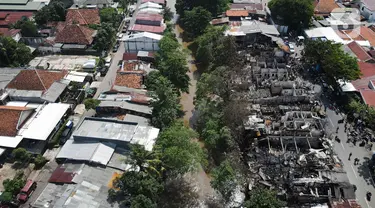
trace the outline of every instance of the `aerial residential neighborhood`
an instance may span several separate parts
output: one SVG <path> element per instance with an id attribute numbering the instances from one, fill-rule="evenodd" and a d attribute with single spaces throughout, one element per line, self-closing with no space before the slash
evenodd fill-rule
<path id="1" fill-rule="evenodd" d="M 43 208 L 103 207 L 138 208 L 280 208 L 285 207 L 318 208 L 375 208 L 375 146 L 375 0 L 107 0 L 0 0 L 0 208 L 24 207 Z"/>

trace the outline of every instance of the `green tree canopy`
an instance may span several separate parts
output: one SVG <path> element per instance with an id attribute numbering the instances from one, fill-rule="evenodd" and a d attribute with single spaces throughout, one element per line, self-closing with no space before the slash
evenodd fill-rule
<path id="1" fill-rule="evenodd" d="M 162 165 L 162 161 L 161 161 L 156 153 L 152 151 L 149 151 L 145 150 L 144 146 L 142 146 L 138 144 L 134 144 L 129 147 L 131 147 L 131 151 L 129 156 L 129 160 L 126 162 L 129 163 L 136 170 L 138 170 L 149 175 L 153 175 L 156 177 L 158 177 L 162 175 L 163 168 Z"/>
<path id="2" fill-rule="evenodd" d="M 99 105 L 101 101 L 96 99 L 88 98 L 89 99 L 85 99 L 84 102 L 84 103 L 86 110 L 92 109 L 96 110 L 94 109 Z"/>
<path id="3" fill-rule="evenodd" d="M 249 199 L 244 203 L 244 207 L 249 208 L 280 208 L 286 205 L 284 202 L 279 200 L 276 196 L 276 193 L 273 191 L 265 189 L 258 188 L 250 192 L 250 199 Z"/>
<path id="4" fill-rule="evenodd" d="M 26 65 L 32 58 L 31 52 L 29 48 L 24 44 L 22 43 L 18 43 L 10 37 L 4 37 L 0 36 L 0 66 L 3 67 L 17 67 L 21 65 Z"/>
<path id="5" fill-rule="evenodd" d="M 67 13 L 67 11 L 63 2 L 56 1 L 52 1 L 46 6 L 45 6 L 40 10 L 36 12 L 34 17 L 35 21 L 38 25 L 43 25 L 51 21 L 65 21 L 66 11 Z"/>
<path id="6" fill-rule="evenodd" d="M 176 122 L 168 128 L 162 131 L 158 138 L 156 145 L 156 151 L 159 151 L 162 158 L 161 158 L 167 170 L 169 175 L 182 175 L 192 170 L 196 170 L 199 165 L 205 162 L 205 158 L 206 158 L 204 153 L 197 143 L 191 139 L 198 137 L 196 133 L 190 129 L 186 127 L 180 122 Z"/>
<path id="7" fill-rule="evenodd" d="M 229 200 L 232 195 L 233 191 L 234 191 L 237 184 L 236 183 L 236 179 L 235 172 L 231 165 L 229 161 L 225 160 L 218 167 L 214 168 L 211 175 L 212 175 L 211 186 L 222 194 L 225 200 Z"/>
<path id="8" fill-rule="evenodd" d="M 29 161 L 29 160 L 31 157 L 31 155 L 26 149 L 22 148 L 17 148 L 12 151 L 12 156 L 16 161 L 21 162 L 25 162 Z"/>
<path id="9" fill-rule="evenodd" d="M 113 27 L 117 28 L 121 22 L 121 14 L 120 16 L 115 8 L 108 7 L 100 10 L 100 15 L 101 23 L 108 23 L 112 24 Z"/>
<path id="10" fill-rule="evenodd" d="M 21 33 L 23 37 L 35 37 L 39 36 L 38 31 L 38 29 L 36 25 L 33 21 L 27 20 L 19 20 L 14 26 L 14 28 L 21 29 Z"/>
<path id="11" fill-rule="evenodd" d="M 308 64 L 318 64 L 327 75 L 327 81 L 331 84 L 336 84 L 336 80 L 340 79 L 347 80 L 354 80 L 360 78 L 361 73 L 360 72 L 356 58 L 352 57 L 348 54 L 343 51 L 340 44 L 329 41 L 316 40 L 314 41 L 308 41 L 305 46 L 304 51 L 304 58 Z"/>
<path id="12" fill-rule="evenodd" d="M 229 0 L 177 0 L 175 5 L 177 13 L 183 16 L 185 11 L 191 10 L 195 7 L 201 6 L 202 7 L 207 10 L 215 17 L 223 13 L 228 7 Z"/>
<path id="13" fill-rule="evenodd" d="M 131 202 L 131 208 L 155 208 L 158 206 L 152 200 L 147 197 L 143 195 L 138 195 L 134 197 Z"/>
<path id="14" fill-rule="evenodd" d="M 163 11 L 163 17 L 166 21 L 170 21 L 173 17 L 174 14 L 173 13 L 169 7 L 167 6 L 166 6 Z"/>
<path id="15" fill-rule="evenodd" d="M 188 38 L 193 39 L 203 34 L 208 25 L 209 25 L 212 18 L 211 13 L 202 7 L 198 6 L 189 11 L 185 11 L 184 14 L 180 20 L 182 25 L 184 29 L 184 35 Z"/>
<path id="16" fill-rule="evenodd" d="M 308 27 L 309 24 L 314 11 L 313 5 L 313 1 L 309 0 L 272 0 L 267 4 L 270 10 L 273 18 L 278 24 L 286 25 L 290 27 L 289 29 L 295 30 L 304 28 Z"/>
<path id="17" fill-rule="evenodd" d="M 95 49 L 100 52 L 108 49 L 112 44 L 115 40 L 116 30 L 112 25 L 111 23 L 104 23 L 103 22 L 98 30 L 93 47 Z"/>
<path id="18" fill-rule="evenodd" d="M 150 93 L 152 98 L 151 105 L 153 109 L 152 112 L 152 117 L 151 122 L 155 127 L 163 129 L 171 125 L 181 114 L 181 105 L 179 104 L 179 100 L 176 93 L 173 90 L 172 85 L 168 79 L 164 77 L 160 76 L 158 80 L 154 80 L 155 85 L 156 89 Z"/>
<path id="19" fill-rule="evenodd" d="M 3 184 L 5 192 L 8 192 L 14 195 L 18 194 L 20 190 L 24 187 L 26 181 L 21 178 L 15 178 L 11 180 L 9 179 L 5 179 L 3 182 Z"/>

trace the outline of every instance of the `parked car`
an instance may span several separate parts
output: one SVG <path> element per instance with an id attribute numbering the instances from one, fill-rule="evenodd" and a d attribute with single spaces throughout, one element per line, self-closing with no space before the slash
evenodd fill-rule
<path id="1" fill-rule="evenodd" d="M 64 143 L 70 138 L 72 131 L 72 129 L 70 128 L 66 128 L 61 135 L 60 140 L 60 145 L 66 144 Z"/>
<path id="2" fill-rule="evenodd" d="M 295 52 L 295 48 L 293 44 L 291 43 L 289 43 L 289 48 L 291 53 L 294 53 Z"/>
<path id="3" fill-rule="evenodd" d="M 111 60 L 112 60 L 111 56 L 109 56 L 105 58 L 105 67 L 108 67 L 109 68 L 111 64 Z"/>
<path id="4" fill-rule="evenodd" d="M 28 179 L 24 187 L 22 188 L 20 192 L 17 196 L 17 200 L 20 202 L 25 203 L 37 187 L 37 183 L 35 181 Z"/>
<path id="5" fill-rule="evenodd" d="M 119 47 L 119 45 L 116 45 L 114 46 L 112 51 L 115 52 L 117 52 Z"/>

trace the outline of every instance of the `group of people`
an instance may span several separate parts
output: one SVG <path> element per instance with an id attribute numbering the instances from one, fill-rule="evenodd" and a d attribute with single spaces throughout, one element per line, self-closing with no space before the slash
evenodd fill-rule
<path id="1" fill-rule="evenodd" d="M 360 160 L 357 158 L 355 158 L 354 161 L 354 165 L 358 165 Z M 349 160 L 350 162 L 352 154 L 353 153 L 349 153 L 348 161 Z"/>

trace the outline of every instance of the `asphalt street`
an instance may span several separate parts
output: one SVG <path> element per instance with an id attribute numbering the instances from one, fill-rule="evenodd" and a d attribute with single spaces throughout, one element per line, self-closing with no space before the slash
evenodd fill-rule
<path id="1" fill-rule="evenodd" d="M 334 150 L 337 155 L 343 163 L 343 167 L 346 172 L 350 182 L 351 183 L 357 186 L 356 196 L 357 200 L 363 208 L 375 207 L 375 198 L 368 202 L 366 199 L 366 192 L 369 191 L 374 195 L 375 193 L 375 187 L 374 182 L 371 176 L 367 165 L 367 161 L 371 158 L 372 152 L 368 150 L 363 147 L 359 147 L 358 142 L 356 146 L 354 146 L 353 143 L 347 143 L 347 135 L 344 131 L 344 123 L 338 124 L 338 120 L 344 117 L 340 114 L 336 114 L 336 112 L 328 107 L 330 104 L 329 102 L 323 99 L 323 101 L 327 107 L 327 111 L 326 111 L 328 122 L 328 126 L 334 133 L 339 125 L 339 130 L 337 134 L 341 141 L 342 142 L 338 142 L 334 141 Z M 360 160 L 359 165 L 354 165 L 354 158 L 358 158 Z M 351 160 L 349 160 L 349 154 L 352 153 Z"/>

